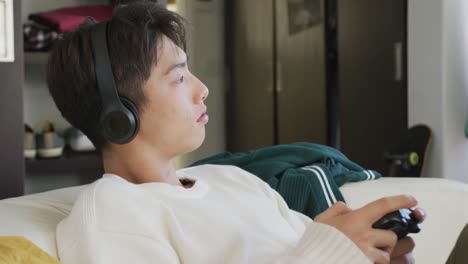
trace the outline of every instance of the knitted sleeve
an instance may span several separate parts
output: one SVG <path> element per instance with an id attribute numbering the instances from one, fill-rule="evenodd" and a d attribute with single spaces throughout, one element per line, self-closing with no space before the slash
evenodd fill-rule
<path id="1" fill-rule="evenodd" d="M 370 263 L 370 261 L 357 246 L 345 235 L 338 230 L 331 226 L 315 222 L 305 215 L 289 209 L 286 203 L 279 193 L 278 193 L 267 184 L 253 175 L 250 177 L 260 190 L 274 202 L 283 217 L 301 237 L 295 247 L 290 250 L 284 255 L 275 259 L 272 263 L 326 263 L 361 264 Z M 250 174 L 249 172 L 239 169 L 245 173 Z"/>

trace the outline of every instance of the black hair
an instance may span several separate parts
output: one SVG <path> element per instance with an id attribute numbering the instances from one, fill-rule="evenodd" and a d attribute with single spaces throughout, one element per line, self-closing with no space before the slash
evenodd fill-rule
<path id="1" fill-rule="evenodd" d="M 158 59 L 158 44 L 164 35 L 185 51 L 186 43 L 185 20 L 179 15 L 152 1 L 144 0 L 128 3 L 128 5 L 116 7 L 113 16 L 108 22 L 107 39 L 110 59 L 117 87 L 118 94 L 131 100 L 136 106 L 139 111 L 144 111 L 145 98 L 143 87 Z M 99 92 L 96 82 L 91 40 L 92 21 L 89 20 L 75 32 L 66 33 L 55 43 L 49 59 L 47 71 L 47 81 L 50 92 L 58 108 L 67 121 L 73 126 L 81 130 L 91 140 L 99 151 L 108 144 L 102 136 L 98 124 L 102 106 Z"/>

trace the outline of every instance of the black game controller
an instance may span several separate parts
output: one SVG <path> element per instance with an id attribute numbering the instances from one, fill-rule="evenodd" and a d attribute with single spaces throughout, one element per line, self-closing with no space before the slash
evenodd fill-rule
<path id="1" fill-rule="evenodd" d="M 387 214 L 373 224 L 372 228 L 391 230 L 398 236 L 398 239 L 402 239 L 404 237 L 409 233 L 418 233 L 420 230 L 420 221 L 416 217 L 413 210 L 404 208 Z"/>

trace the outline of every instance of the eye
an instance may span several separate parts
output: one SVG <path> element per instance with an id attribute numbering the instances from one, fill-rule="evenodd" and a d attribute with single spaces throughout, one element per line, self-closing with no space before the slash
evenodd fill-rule
<path id="1" fill-rule="evenodd" d="M 183 83 L 185 79 L 184 80 L 184 76 L 181 76 L 179 79 L 179 83 Z"/>

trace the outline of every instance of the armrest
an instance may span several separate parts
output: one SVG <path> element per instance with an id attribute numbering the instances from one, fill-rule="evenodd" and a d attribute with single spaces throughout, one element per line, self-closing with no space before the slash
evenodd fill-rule
<path id="1" fill-rule="evenodd" d="M 427 214 L 427 219 L 422 225 L 422 229 L 420 233 L 412 235 L 416 243 L 414 254 L 417 263 L 445 263 L 457 239 L 460 232 L 468 221 L 468 184 L 461 182 L 446 179 L 432 178 L 393 178 L 389 177 L 380 179 L 373 181 L 369 181 L 345 184 L 340 189 L 348 204 L 352 208 L 358 208 L 372 201 L 382 197 L 403 194 L 412 194 L 419 202 L 418 206 L 424 208 Z"/>

